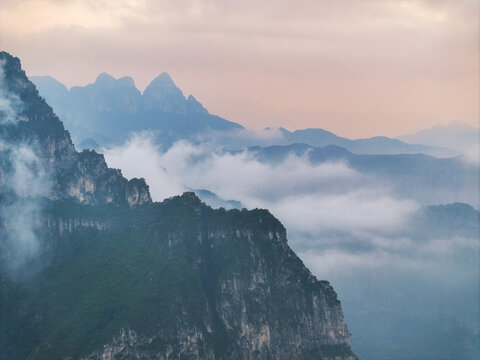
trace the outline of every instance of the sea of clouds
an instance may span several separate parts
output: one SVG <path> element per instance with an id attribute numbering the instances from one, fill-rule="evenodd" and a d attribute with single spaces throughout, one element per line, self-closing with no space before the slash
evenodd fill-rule
<path id="1" fill-rule="evenodd" d="M 448 331 L 441 319 L 452 319 L 475 329 L 480 327 L 478 320 L 479 242 L 476 236 L 443 236 L 432 229 L 419 228 L 415 220 L 421 217 L 424 208 L 413 199 L 399 197 L 385 181 L 357 171 L 343 161 L 312 164 L 306 156 L 289 156 L 280 162 L 268 163 L 259 160 L 250 151 L 227 151 L 208 142 L 194 143 L 182 141 L 165 150 L 156 145 L 154 136 L 149 133 L 140 133 L 132 136 L 124 145 L 103 150 L 108 166 L 120 168 L 127 178 L 144 177 L 149 185 L 153 199 L 159 201 L 192 189 L 206 189 L 225 199 L 239 200 L 246 208 L 266 208 L 286 226 L 289 244 L 314 274 L 321 279 L 329 279 L 337 292 L 352 334 L 353 349 L 361 356 L 379 360 L 390 342 L 403 349 L 415 348 L 423 339 L 415 334 L 405 336 L 405 329 L 411 326 L 429 338 L 434 331 Z M 442 341 L 432 340 L 435 348 L 441 349 Z M 419 354 L 413 349 L 405 358 Z"/>
<path id="2" fill-rule="evenodd" d="M 290 244 L 319 277 L 328 278 L 340 269 L 347 273 L 373 267 L 413 269 L 440 258 L 444 261 L 446 256 L 456 249 L 477 249 L 477 244 L 471 239 L 430 239 L 426 241 L 418 241 L 410 237 L 405 230 L 422 207 L 413 199 L 398 198 L 385 183 L 351 168 L 343 161 L 312 164 L 306 156 L 289 156 L 283 161 L 273 164 L 262 162 L 256 158 L 252 152 L 244 151 L 229 152 L 205 143 L 193 144 L 181 140 L 167 150 L 163 150 L 155 144 L 154 137 L 148 133 L 134 134 L 123 146 L 104 149 L 106 161 L 112 167 L 121 168 L 126 178 L 143 176 L 150 186 L 153 199 L 159 201 L 191 189 L 208 189 L 224 199 L 238 200 L 248 208 L 268 208 L 287 228 Z"/>

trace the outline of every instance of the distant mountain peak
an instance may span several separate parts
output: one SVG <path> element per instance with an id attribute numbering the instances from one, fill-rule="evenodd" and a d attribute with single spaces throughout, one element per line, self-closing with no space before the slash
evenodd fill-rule
<path id="1" fill-rule="evenodd" d="M 164 72 L 158 76 L 148 85 L 143 94 L 145 101 L 145 109 L 150 110 L 158 110 L 169 113 L 176 113 L 183 114 L 187 113 L 187 102 L 182 92 L 175 84 L 168 73 Z"/>
<path id="2" fill-rule="evenodd" d="M 105 72 L 102 72 L 102 73 L 98 75 L 95 81 L 95 83 L 111 83 L 116 81 L 116 79 L 112 76 L 109 74 Z"/>
<path id="3" fill-rule="evenodd" d="M 118 79 L 115 78 L 111 75 L 105 72 L 101 72 L 103 73 L 99 74 L 95 81 L 94 85 L 105 87 L 129 87 L 136 88 L 135 85 L 133 78 L 126 76 L 123 77 Z"/>
<path id="4" fill-rule="evenodd" d="M 420 144 L 430 146 L 437 146 L 448 147 L 455 150 L 460 153 L 470 153 L 478 145 L 478 141 L 480 134 L 480 129 L 470 124 L 455 120 L 446 125 L 438 124 L 430 128 L 421 130 L 415 133 L 408 134 L 397 137 L 400 140 L 412 144 Z"/>
<path id="5" fill-rule="evenodd" d="M 163 72 L 150 82 L 147 88 L 150 87 L 155 87 L 174 88 L 178 88 L 171 77 L 167 72 Z"/>

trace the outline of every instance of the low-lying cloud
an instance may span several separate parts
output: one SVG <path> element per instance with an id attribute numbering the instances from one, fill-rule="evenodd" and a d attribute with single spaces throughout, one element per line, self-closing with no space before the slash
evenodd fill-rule
<path id="1" fill-rule="evenodd" d="M 248 208 L 268 208 L 287 228 L 290 243 L 321 277 L 328 277 L 332 269 L 343 269 L 346 273 L 364 269 L 392 267 L 414 268 L 413 263 L 421 267 L 427 257 L 440 258 L 440 248 L 446 249 L 451 244 L 449 252 L 459 244 L 447 239 L 421 242 L 412 238 L 408 230 L 414 217 L 418 215 L 420 207 L 413 199 L 397 198 L 385 182 L 350 168 L 347 163 L 341 161 L 312 164 L 307 155 L 301 156 L 290 155 L 279 163 L 270 164 L 259 161 L 252 152 L 244 151 L 228 152 L 207 143 L 194 144 L 182 141 L 176 143 L 165 152 L 155 145 L 154 138 L 147 133 L 133 135 L 123 146 L 104 150 L 109 166 L 121 168 L 127 178 L 143 176 L 150 185 L 153 199 L 159 201 L 190 189 L 205 189 L 213 192 L 222 198 L 238 200 Z M 475 243 L 467 241 L 463 245 L 475 250 Z M 449 256 L 443 251 L 442 256 Z"/>
<path id="2" fill-rule="evenodd" d="M 15 272 L 24 268 L 26 264 L 37 256 L 41 247 L 41 240 L 38 233 L 42 208 L 39 198 L 47 196 L 50 190 L 50 174 L 45 165 L 35 153 L 32 144 L 20 140 L 14 143 L 5 139 L 0 139 L 0 259 L 7 270 Z M 21 115 L 23 104 L 20 98 L 16 95 L 11 93 L 5 83 L 3 69 L 4 63 L 0 63 L 0 126 L 15 126 L 22 120 Z"/>
<path id="3" fill-rule="evenodd" d="M 105 150 L 105 157 L 110 166 L 121 168 L 127 177 L 144 176 L 150 186 L 153 198 L 158 201 L 189 189 L 207 189 L 226 199 L 236 199 L 249 208 L 268 208 L 286 227 L 290 244 L 314 275 L 321 279 L 328 279 L 338 293 L 352 336 L 354 351 L 367 341 L 370 347 L 375 341 L 396 342 L 407 349 L 411 345 L 408 340 L 398 340 L 403 332 L 404 322 L 413 316 L 434 319 L 447 314 L 478 329 L 478 285 L 479 244 L 475 236 L 442 236 L 442 229 L 433 229 L 431 224 L 422 222 L 424 211 L 414 199 L 400 198 L 394 194 L 393 187 L 384 181 L 353 169 L 342 161 L 312 164 L 306 156 L 290 156 L 274 164 L 263 163 L 250 151 L 229 152 L 209 143 L 178 142 L 166 151 L 160 149 L 148 134 L 134 135 L 124 146 Z M 374 334 L 382 334 L 381 341 L 365 330 L 371 321 Z M 434 331 L 439 325 L 434 321 L 425 326 L 426 332 Z M 375 350 L 364 350 L 367 355 Z"/>
<path id="4" fill-rule="evenodd" d="M 364 247 L 379 248 L 378 238 L 387 238 L 407 225 L 410 218 L 420 207 L 414 200 L 396 198 L 383 183 L 351 168 L 344 161 L 310 164 L 307 156 L 289 156 L 278 164 L 262 163 L 249 151 L 226 152 L 204 144 L 194 144 L 179 141 L 166 151 L 161 151 L 147 133 L 134 135 L 124 146 L 105 150 L 105 156 L 110 166 L 121 168 L 126 177 L 143 176 L 149 183 L 154 200 L 159 201 L 189 189 L 206 189 L 212 191 L 222 198 L 239 200 L 248 208 L 268 208 L 288 228 L 291 244 L 299 249 L 352 243 L 354 239 Z"/>

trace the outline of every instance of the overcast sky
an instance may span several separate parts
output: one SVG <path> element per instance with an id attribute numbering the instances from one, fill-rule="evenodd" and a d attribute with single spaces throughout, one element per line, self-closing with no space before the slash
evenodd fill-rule
<path id="1" fill-rule="evenodd" d="M 478 0 L 472 0 L 256 0 L 174 0 L 1 0 L 0 5 L 0 47 L 20 58 L 28 75 L 50 75 L 69 86 L 92 83 L 98 74 L 105 71 L 117 77 L 131 75 L 141 91 L 160 72 L 167 71 L 186 95 L 192 93 L 213 113 L 254 129 L 270 126 L 281 126 L 291 129 L 320 127 L 348 137 L 364 137 L 378 135 L 395 136 L 455 120 L 476 124 L 479 116 L 478 67 Z"/>

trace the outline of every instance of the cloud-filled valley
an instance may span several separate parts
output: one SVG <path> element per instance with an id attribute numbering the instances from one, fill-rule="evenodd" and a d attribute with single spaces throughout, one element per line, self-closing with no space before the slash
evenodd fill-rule
<path id="1" fill-rule="evenodd" d="M 343 160 L 312 163 L 307 156 L 288 155 L 283 161 L 273 164 L 260 161 L 251 152 L 245 151 L 228 152 L 203 143 L 177 142 L 165 152 L 156 146 L 154 139 L 148 132 L 134 135 L 122 146 L 105 149 L 105 156 L 109 166 L 121 168 L 126 177 L 143 176 L 149 183 L 153 199 L 159 201 L 187 190 L 204 189 L 212 191 L 221 198 L 237 200 L 248 208 L 268 208 L 287 228 L 291 245 L 303 254 L 306 261 L 311 264 L 321 278 L 329 278 L 329 269 L 346 268 L 352 271 L 366 266 L 391 267 L 403 266 L 410 267 L 415 263 L 424 264 L 426 259 L 447 256 L 448 252 L 440 249 L 457 246 L 476 249 L 477 243 L 467 240 L 430 238 L 416 239 L 414 220 L 422 213 L 422 206 L 413 199 L 398 196 L 384 179 L 380 179 L 352 168 Z M 314 265 L 316 257 L 320 265 Z"/>
<path id="2" fill-rule="evenodd" d="M 287 229 L 300 233 L 304 232 L 312 236 L 318 235 L 320 231 L 342 231 L 346 232 L 391 230 L 401 225 L 419 207 L 413 200 L 395 198 L 383 183 L 352 169 L 343 161 L 311 164 L 307 157 L 291 155 L 279 164 L 262 163 L 247 151 L 227 152 L 202 144 L 196 145 L 186 142 L 179 142 L 165 152 L 156 147 L 152 138 L 147 134 L 133 136 L 124 146 L 106 149 L 104 153 L 109 166 L 121 168 L 126 177 L 143 176 L 150 185 L 152 195 L 155 200 L 159 201 L 188 189 L 206 189 L 214 192 L 222 198 L 239 200 L 248 208 L 267 208 L 286 223 Z M 139 162 L 138 158 L 146 161 Z"/>
<path id="3" fill-rule="evenodd" d="M 379 360 L 394 351 L 388 343 L 393 335 L 405 347 L 413 347 L 397 356 L 406 360 L 423 352 L 415 348 L 420 335 L 403 335 L 402 330 L 407 326 L 442 337 L 449 331 L 467 334 L 458 341 L 469 343 L 479 327 L 477 305 L 479 294 L 475 285 L 478 281 L 478 214 L 470 205 L 463 204 L 427 207 L 412 197 L 402 196 L 388 178 L 383 178 L 374 172 L 356 170 L 344 159 L 313 162 L 307 153 L 299 155 L 292 153 L 274 162 L 262 161 L 251 151 L 226 151 L 209 143 L 180 141 L 167 150 L 163 150 L 155 144 L 155 137 L 149 132 L 134 135 L 122 146 L 103 149 L 109 166 L 121 168 L 126 177 L 143 176 L 149 184 L 153 198 L 159 201 L 187 190 L 205 189 L 212 191 L 220 198 L 238 200 L 247 208 L 266 208 L 283 223 L 287 230 L 290 245 L 318 279 L 329 279 L 337 291 L 350 325 L 353 347 L 361 354 L 375 354 Z M 451 351 L 464 351 L 465 346 L 454 343 Z M 436 191 L 425 186 L 416 190 L 427 193 Z M 372 326 L 368 334 L 363 332 L 370 321 Z M 466 357 L 475 356 L 475 350 L 470 349 Z M 448 351 L 439 346 L 438 354 Z M 371 345 L 375 338 L 381 345 Z"/>
<path id="4" fill-rule="evenodd" d="M 9 263 L 11 269 L 29 269 L 45 243 L 37 236 L 36 225 L 57 226 L 60 232 L 68 227 L 76 237 L 75 223 L 95 228 L 84 233 L 95 246 L 103 246 L 108 239 L 98 241 L 88 235 L 105 229 L 104 224 L 90 219 L 61 219 L 57 223 L 38 216 L 51 216 L 55 208 L 43 209 L 39 197 L 72 214 L 81 209 L 98 209 L 102 216 L 124 211 L 126 222 L 139 220 L 136 215 L 159 210 L 154 221 L 165 221 L 163 209 L 178 201 L 188 204 L 197 216 L 231 216 L 236 227 L 239 217 L 261 214 L 283 228 L 264 211 L 214 211 L 200 205 L 192 194 L 176 197 L 185 191 L 195 191 L 201 199 L 212 206 L 259 208 L 268 209 L 287 229 L 289 245 L 316 277 L 331 282 L 340 301 L 352 335 L 353 350 L 361 356 L 373 360 L 388 358 L 391 353 L 399 360 L 409 360 L 422 354 L 442 359 L 443 354 L 454 354 L 466 359 L 477 358 L 472 346 L 479 331 L 478 314 L 478 217 L 478 168 L 459 157 L 436 157 L 416 151 L 436 149 L 387 138 L 345 139 L 323 129 L 308 129 L 291 132 L 281 129 L 249 130 L 211 114 L 191 96 L 185 97 L 166 73 L 152 81 L 151 94 L 140 95 L 127 78 L 117 79 L 103 73 L 93 85 L 74 90 L 81 100 L 64 103 L 67 129 L 72 126 L 72 138 L 30 82 L 23 82 L 22 98 L 29 106 L 25 110 L 19 97 L 3 91 L 0 95 L 1 131 L 15 139 L 23 139 L 43 111 L 41 134 L 36 141 L 16 141 L 10 144 L 4 135 L 0 144 L 2 192 L 0 220 L 2 264 Z M 76 152 L 73 142 L 86 150 L 90 144 L 104 155 L 88 150 Z M 90 134 L 105 135 L 105 139 L 83 137 Z M 125 86 L 128 94 L 110 90 Z M 115 239 L 111 244 L 115 250 L 122 244 Z M 57 166 L 51 174 L 48 168 L 53 161 Z M 174 213 L 171 222 L 174 227 L 179 214 Z M 49 139 L 52 128 L 58 137 Z M 123 225 L 112 222 L 116 231 Z M 108 141 L 106 135 L 113 136 L 117 141 Z M 225 235 L 218 243 L 225 246 Z M 163 225 L 154 230 L 169 230 Z M 137 244 L 130 243 L 127 253 Z M 97 125 L 95 132 L 87 127 Z M 186 228 L 192 225 L 186 217 Z"/>
<path id="5" fill-rule="evenodd" d="M 336 1 L 104 0 L 5 0 L 0 3 L 0 269 L 0 360 L 81 359 L 163 359 L 480 360 L 480 152 L 478 54 L 479 1 L 475 0 L 344 0 Z"/>

